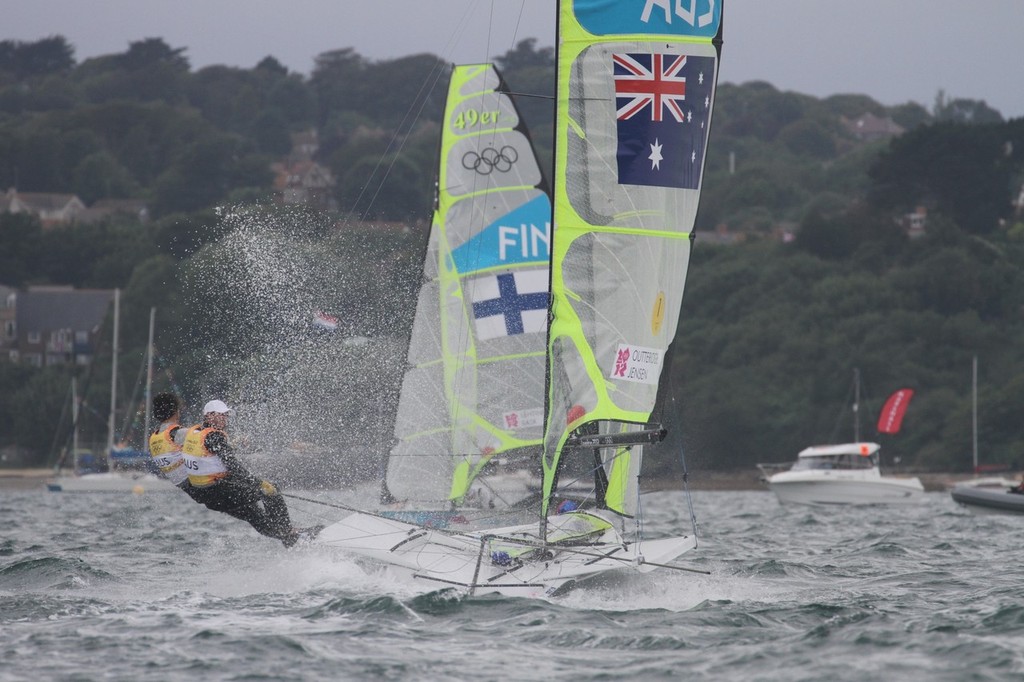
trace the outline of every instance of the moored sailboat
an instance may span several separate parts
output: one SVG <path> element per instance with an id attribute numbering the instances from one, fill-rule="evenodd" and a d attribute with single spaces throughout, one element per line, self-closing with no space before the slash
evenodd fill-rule
<path id="1" fill-rule="evenodd" d="M 77 434 L 79 413 L 77 393 L 73 397 L 73 426 L 75 443 L 72 448 L 73 467 L 71 473 L 59 473 L 45 484 L 50 492 L 102 492 L 113 493 L 180 492 L 169 481 L 156 475 L 150 468 L 148 450 L 144 452 L 130 451 L 130 457 L 118 456 L 118 449 L 114 447 L 116 418 L 118 351 L 120 315 L 120 291 L 115 289 L 114 300 L 111 393 L 106 449 L 108 462 L 106 471 L 84 471 L 79 465 L 78 457 Z M 146 420 L 146 428 L 148 431 L 149 400 L 152 377 L 153 328 L 155 313 L 153 308 L 150 317 L 150 325 L 147 355 Z M 128 459 L 138 462 L 140 454 L 143 462 L 140 467 L 122 463 Z"/>
<path id="2" fill-rule="evenodd" d="M 550 291 L 546 298 L 547 339 L 539 359 L 544 369 L 537 403 L 544 406 L 536 440 L 516 447 L 532 458 L 542 482 L 540 495 L 530 503 L 532 522 L 463 531 L 429 527 L 359 511 L 324 529 L 316 541 L 379 562 L 426 584 L 458 587 L 472 594 L 492 592 L 526 596 L 554 595 L 579 581 L 614 570 L 651 571 L 696 547 L 695 534 L 649 540 L 642 534 L 639 481 L 645 445 L 662 440 L 666 431 L 653 419 L 663 404 L 698 204 L 721 45 L 721 3 L 699 1 L 696 13 L 655 11 L 588 0 L 560 4 L 554 186 L 550 256 Z M 390 465 L 419 470 L 422 485 L 447 492 L 446 502 L 456 503 L 485 474 L 488 440 L 499 435 L 472 417 L 459 428 L 463 444 L 453 454 L 466 458 L 447 468 L 436 468 L 412 449 Z M 478 157 L 512 158 L 501 153 L 501 138 L 519 125 L 508 109 L 496 106 L 486 135 L 468 140 Z M 465 282 L 452 280 L 454 317 L 478 318 L 480 300 Z M 561 487 L 585 479 L 594 483 L 586 500 L 559 498 Z M 448 404 L 441 391 L 465 387 L 448 375 L 434 384 L 437 402 L 420 407 L 424 412 Z M 445 371 L 473 372 L 480 366 L 462 362 Z M 394 497 L 417 494 L 415 482 L 405 491 L 388 490 Z M 446 113 L 445 127 L 459 125 L 455 110 Z"/>

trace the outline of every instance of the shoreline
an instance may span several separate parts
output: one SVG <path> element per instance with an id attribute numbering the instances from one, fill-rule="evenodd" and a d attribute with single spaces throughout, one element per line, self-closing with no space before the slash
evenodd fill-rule
<path id="1" fill-rule="evenodd" d="M 691 490 L 701 490 L 710 491 L 769 490 L 759 470 L 738 470 L 734 471 L 690 471 L 688 486 Z M 897 478 L 919 478 L 926 492 L 945 492 L 958 483 L 980 477 L 970 473 L 946 473 L 894 473 L 890 476 Z M 1007 472 L 999 475 L 1011 480 L 1016 480 L 1020 478 L 1019 474 Z"/>
<path id="2" fill-rule="evenodd" d="M 688 489 L 695 491 L 769 491 L 758 470 L 743 470 L 730 471 L 689 471 Z M 45 482 L 60 473 L 48 468 L 23 468 L 21 469 L 0 469 L 0 490 L 29 490 L 36 488 L 45 489 Z M 946 491 L 959 482 L 976 478 L 972 473 L 919 473 L 917 474 L 893 474 L 900 477 L 916 477 L 920 479 L 926 492 L 939 492 Z M 649 490 L 680 488 L 678 485 L 668 486 L 652 485 L 643 487 Z M 1015 480 L 1019 478 L 1019 474 L 1006 472 L 1003 476 L 1008 479 Z"/>

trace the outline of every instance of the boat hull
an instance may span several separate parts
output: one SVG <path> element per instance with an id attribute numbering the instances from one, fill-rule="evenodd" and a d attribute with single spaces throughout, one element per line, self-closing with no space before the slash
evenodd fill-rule
<path id="1" fill-rule="evenodd" d="M 321 531 L 315 540 L 317 544 L 340 549 L 385 566 L 400 577 L 430 585 L 463 589 L 470 595 L 497 593 L 509 596 L 533 597 L 556 596 L 580 581 L 615 570 L 634 570 L 644 574 L 696 547 L 695 537 L 685 536 L 626 544 L 614 529 L 606 528 L 592 537 L 579 538 L 567 543 L 539 548 L 537 523 L 463 533 L 446 532 L 364 513 L 355 513 Z M 574 520 L 573 513 L 549 518 L 556 533 L 584 517 L 601 518 L 594 514 L 584 513 Z"/>
<path id="2" fill-rule="evenodd" d="M 786 472 L 770 477 L 767 483 L 782 504 L 823 505 L 866 505 L 889 504 L 915 504 L 923 500 L 924 489 L 918 478 L 865 477 L 850 475 L 845 476 L 840 472 Z"/>
<path id="3" fill-rule="evenodd" d="M 980 514 L 994 514 L 1009 515 L 1024 514 L 1024 494 L 1012 493 L 1005 487 L 982 487 L 966 484 L 961 484 L 953 487 L 950 492 L 952 499 L 972 512 Z"/>
<path id="4" fill-rule="evenodd" d="M 178 488 L 165 479 L 160 478 L 151 474 L 130 474 L 118 472 L 104 472 L 106 473 L 85 474 L 78 476 L 59 476 L 47 482 L 47 489 L 52 492 L 131 493 L 161 493 L 180 492 Z"/>

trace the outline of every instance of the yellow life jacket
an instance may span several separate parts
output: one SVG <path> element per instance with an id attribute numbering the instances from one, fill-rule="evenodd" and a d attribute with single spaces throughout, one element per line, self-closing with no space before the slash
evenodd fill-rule
<path id="1" fill-rule="evenodd" d="M 174 440 L 172 433 L 180 425 L 168 422 L 165 428 L 159 428 L 151 434 L 149 441 L 149 447 L 154 463 L 165 477 L 176 486 L 183 484 L 188 478 L 188 474 L 183 465 L 181 448 Z"/>
<path id="2" fill-rule="evenodd" d="M 195 487 L 207 487 L 228 476 L 228 471 L 219 456 L 208 451 L 205 445 L 206 436 L 218 429 L 196 425 L 187 432 L 182 449 L 182 455 L 183 465 L 187 472 L 190 484 Z"/>

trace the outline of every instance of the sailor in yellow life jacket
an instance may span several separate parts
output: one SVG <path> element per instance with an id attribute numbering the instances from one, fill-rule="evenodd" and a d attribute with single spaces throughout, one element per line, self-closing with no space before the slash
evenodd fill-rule
<path id="1" fill-rule="evenodd" d="M 214 444 L 214 439 L 224 432 L 204 423 L 192 426 L 187 430 L 182 449 L 182 455 L 187 478 L 191 486 L 195 488 L 205 488 L 228 476 L 228 470 L 223 461 L 215 451 L 221 451 L 224 447 L 220 443 Z M 208 436 L 214 437 L 211 441 L 212 448 L 208 447 L 206 441 Z M 222 439 L 226 445 L 226 437 Z"/>
<path id="2" fill-rule="evenodd" d="M 274 485 L 251 474 L 238 459 L 225 431 L 232 410 L 222 400 L 212 400 L 205 404 L 203 422 L 188 429 L 182 448 L 182 457 L 194 499 L 212 510 L 223 512 L 248 522 L 261 534 L 281 540 L 288 547 L 292 546 L 303 533 L 292 527 L 286 502 Z"/>
<path id="3" fill-rule="evenodd" d="M 179 425 L 181 403 L 177 396 L 172 393 L 160 393 L 153 397 L 152 412 L 159 425 L 150 436 L 149 448 L 154 464 L 162 476 L 191 496 L 192 490 L 188 477 L 188 472 L 184 465 L 181 451 L 186 430 Z"/>

